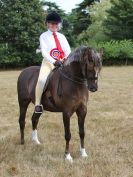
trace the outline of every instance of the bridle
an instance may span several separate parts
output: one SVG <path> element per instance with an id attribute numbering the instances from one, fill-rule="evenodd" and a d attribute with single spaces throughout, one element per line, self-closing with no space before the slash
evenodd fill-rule
<path id="1" fill-rule="evenodd" d="M 82 65 L 83 65 L 82 68 L 82 73 L 83 77 L 82 78 L 77 76 L 72 76 L 67 72 L 66 74 L 64 67 L 64 62 L 60 68 L 59 66 L 59 71 L 62 76 L 67 79 L 73 82 L 81 85 L 85 85 L 87 88 L 90 81 L 98 81 L 98 72 L 95 73 L 97 74 L 93 77 L 90 77 L 90 74 L 89 74 L 87 66 L 89 65 L 89 63 L 88 58 L 87 60 L 83 60 Z M 86 51 L 85 51 L 83 55 L 84 56 Z"/>
<path id="2" fill-rule="evenodd" d="M 65 73 L 61 67 L 59 69 L 60 74 L 65 78 L 75 83 L 82 85 L 88 86 L 87 81 L 87 79 L 83 79 L 75 76 L 75 77 L 72 78 L 72 77 Z"/>
<path id="3" fill-rule="evenodd" d="M 65 71 L 63 68 L 64 68 L 64 66 L 63 64 L 60 68 L 59 66 L 59 71 L 62 76 L 67 79 L 75 83 L 86 86 L 87 88 L 88 86 L 88 81 L 97 80 L 98 80 L 98 77 L 88 77 L 87 75 L 87 78 L 82 78 L 75 76 L 71 77 L 73 76 L 71 76 L 67 73 Z"/>

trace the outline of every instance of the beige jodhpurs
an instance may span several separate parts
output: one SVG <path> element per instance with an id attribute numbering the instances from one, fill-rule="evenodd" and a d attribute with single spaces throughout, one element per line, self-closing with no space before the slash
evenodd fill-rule
<path id="1" fill-rule="evenodd" d="M 51 71 L 54 67 L 55 66 L 44 58 L 42 62 L 40 70 L 38 79 L 35 92 L 35 105 L 40 105 L 41 103 L 41 98 L 43 91 L 43 89 L 45 85 L 47 78 Z"/>

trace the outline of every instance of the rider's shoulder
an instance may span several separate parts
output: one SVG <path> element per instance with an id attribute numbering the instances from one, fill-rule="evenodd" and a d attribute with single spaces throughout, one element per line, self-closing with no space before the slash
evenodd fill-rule
<path id="1" fill-rule="evenodd" d="M 57 32 L 57 35 L 62 36 L 60 37 L 65 38 L 65 35 L 59 32 Z"/>
<path id="2" fill-rule="evenodd" d="M 47 32 L 48 31 L 44 32 L 40 35 L 40 38 L 42 38 L 46 36 L 47 36 Z"/>
<path id="3" fill-rule="evenodd" d="M 53 33 L 49 31 L 49 30 L 45 32 L 43 32 L 40 36 L 40 38 L 45 38 L 47 36 L 51 35 Z M 61 38 L 65 38 L 65 35 L 61 34 L 63 33 L 57 32 L 56 32 L 58 36 L 63 37 Z"/>

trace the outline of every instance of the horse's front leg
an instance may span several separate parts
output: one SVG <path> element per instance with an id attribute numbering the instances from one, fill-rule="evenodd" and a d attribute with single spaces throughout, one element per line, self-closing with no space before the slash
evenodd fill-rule
<path id="1" fill-rule="evenodd" d="M 41 113 L 36 113 L 34 112 L 32 116 L 32 141 L 36 143 L 36 144 L 40 144 L 40 141 L 38 140 L 37 127 L 39 119 L 39 118 L 41 115 Z"/>
<path id="2" fill-rule="evenodd" d="M 87 157 L 88 156 L 84 147 L 84 136 L 85 138 L 84 124 L 87 111 L 87 107 L 84 105 L 80 106 L 77 110 L 76 113 L 78 117 L 78 123 L 79 129 L 80 143 L 81 143 L 80 148 L 80 153 L 82 157 Z"/>
<path id="3" fill-rule="evenodd" d="M 73 160 L 70 154 L 69 143 L 71 138 L 70 125 L 70 120 L 71 114 L 67 112 L 68 113 L 63 112 L 63 121 L 64 125 L 65 137 L 66 142 L 65 153 L 65 160 L 67 160 L 71 162 L 73 162 Z"/>

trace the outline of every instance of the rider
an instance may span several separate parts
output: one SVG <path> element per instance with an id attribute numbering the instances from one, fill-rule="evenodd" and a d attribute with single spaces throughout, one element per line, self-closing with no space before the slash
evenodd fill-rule
<path id="1" fill-rule="evenodd" d="M 67 40 L 65 36 L 62 34 L 58 32 L 61 28 L 62 22 L 61 18 L 56 12 L 52 12 L 48 14 L 46 18 L 46 22 L 48 30 L 40 35 L 40 46 L 43 59 L 40 70 L 38 80 L 36 87 L 35 94 L 35 113 L 41 113 L 43 112 L 43 108 L 41 104 L 41 98 L 43 91 L 44 86 L 46 82 L 48 76 L 50 72 L 54 67 L 55 66 L 60 66 L 62 63 L 63 59 L 67 57 L 70 54 L 71 50 Z"/>

